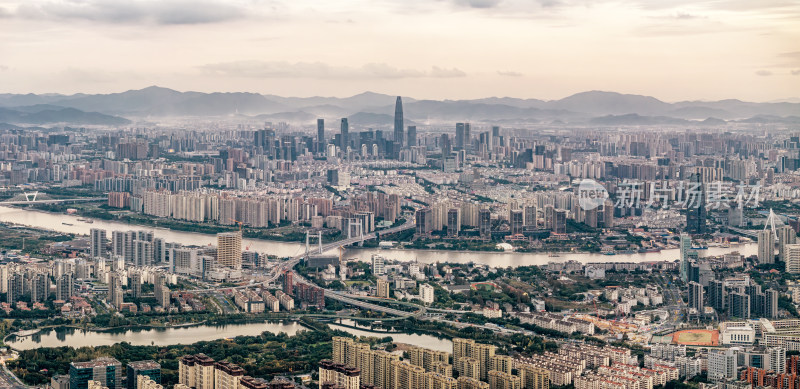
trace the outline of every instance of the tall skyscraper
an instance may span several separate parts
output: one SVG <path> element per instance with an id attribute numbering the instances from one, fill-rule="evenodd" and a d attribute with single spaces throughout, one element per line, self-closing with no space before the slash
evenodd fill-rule
<path id="1" fill-rule="evenodd" d="M 682 233 L 680 236 L 680 277 L 683 282 L 688 282 L 689 266 L 689 253 L 691 249 L 692 242 L 691 237 L 686 233 Z"/>
<path id="2" fill-rule="evenodd" d="M 522 234 L 523 230 L 524 220 L 524 214 L 523 210 L 511 210 L 509 219 L 510 223 L 510 233 L 513 235 Z"/>
<path id="3" fill-rule="evenodd" d="M 776 233 L 778 237 L 778 243 L 779 259 L 784 262 L 786 261 L 786 257 L 785 246 L 789 244 L 793 244 L 797 242 L 797 234 L 791 226 L 784 226 L 776 227 Z"/>
<path id="4" fill-rule="evenodd" d="M 347 148 L 349 145 L 349 126 L 347 118 L 341 118 L 341 130 L 340 143 L 339 147 L 340 147 L 342 153 L 346 153 Z"/>
<path id="5" fill-rule="evenodd" d="M 710 280 L 708 286 L 708 301 L 709 305 L 717 311 L 717 313 L 721 313 L 724 311 L 726 303 L 726 292 L 723 280 Z"/>
<path id="6" fill-rule="evenodd" d="M 399 95 L 396 100 L 394 122 L 394 140 L 400 148 L 403 146 L 403 137 L 404 121 L 403 114 L 402 101 Z"/>
<path id="7" fill-rule="evenodd" d="M 232 269 L 241 270 L 242 266 L 241 258 L 242 248 L 242 240 L 241 231 L 235 232 L 217 233 L 217 264 L 220 266 L 227 267 Z"/>
<path id="8" fill-rule="evenodd" d="M 744 293 L 735 292 L 730 294 L 729 313 L 730 316 L 742 319 L 746 319 L 750 317 L 750 296 Z"/>
<path id="9" fill-rule="evenodd" d="M 465 140 L 465 123 L 456 123 L 455 147 L 459 149 L 463 149 L 464 148 Z"/>
<path id="10" fill-rule="evenodd" d="M 705 207 L 706 195 L 705 188 L 699 174 L 692 174 L 690 177 L 689 189 L 697 193 L 687 194 L 689 201 L 694 203 L 688 205 L 687 214 L 687 226 L 686 230 L 690 233 L 695 234 L 705 234 L 707 231 L 706 221 L 707 217 L 707 211 Z"/>
<path id="11" fill-rule="evenodd" d="M 489 238 L 491 234 L 491 211 L 488 209 L 482 209 L 478 213 L 478 217 L 479 231 L 481 238 Z"/>
<path id="12" fill-rule="evenodd" d="M 689 307 L 694 308 L 702 315 L 704 307 L 703 298 L 704 298 L 703 285 L 693 281 L 689 283 L 689 299 L 688 303 Z"/>
<path id="13" fill-rule="evenodd" d="M 316 150 L 320 153 L 324 153 L 325 151 L 325 144 L 324 123 L 324 119 L 320 118 L 321 119 L 317 119 L 317 130 L 318 146 L 318 150 Z"/>
<path id="14" fill-rule="evenodd" d="M 417 141 L 416 126 L 408 126 L 407 139 L 407 145 L 408 147 L 412 147 L 417 145 Z"/>
<path id="15" fill-rule="evenodd" d="M 763 308 L 763 312 L 762 316 L 768 318 L 773 319 L 778 317 L 778 299 L 779 295 L 778 291 L 772 289 L 768 289 L 765 293 L 765 303 Z"/>
<path id="16" fill-rule="evenodd" d="M 105 253 L 106 235 L 106 231 L 102 229 L 92 228 L 90 231 L 90 256 L 93 258 L 102 257 L 106 257 Z"/>
<path id="17" fill-rule="evenodd" d="M 757 236 L 758 242 L 758 264 L 771 264 L 775 262 L 774 248 L 775 246 L 774 237 L 771 229 L 765 229 L 758 232 Z"/>

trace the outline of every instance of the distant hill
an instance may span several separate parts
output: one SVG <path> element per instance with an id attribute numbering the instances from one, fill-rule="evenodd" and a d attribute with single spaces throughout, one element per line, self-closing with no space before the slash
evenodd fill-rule
<path id="1" fill-rule="evenodd" d="M 39 105 L 35 106 L 21 107 L 18 109 L 0 108 L 0 121 L 9 124 L 34 124 L 38 125 L 47 124 L 97 125 L 107 125 L 112 126 L 129 124 L 131 121 L 127 119 L 95 112 L 86 112 L 72 108 L 68 108 L 46 105 Z"/>
<path id="2" fill-rule="evenodd" d="M 628 114 L 624 115 L 610 115 L 594 118 L 590 120 L 590 123 L 600 125 L 670 125 L 690 124 L 690 121 L 683 119 L 674 118 L 659 116 L 641 116 L 637 114 Z"/>
<path id="3" fill-rule="evenodd" d="M 219 93 L 183 92 L 156 86 L 108 94 L 83 94 L 69 95 L 47 94 L 0 94 L 0 107 L 14 112 L 3 111 L 0 120 L 14 124 L 24 118 L 34 124 L 60 119 L 94 123 L 126 123 L 124 118 L 152 121 L 168 117 L 221 117 L 241 115 L 267 121 L 282 121 L 302 125 L 312 124 L 316 118 L 324 118 L 329 121 L 348 116 L 354 126 L 391 126 L 396 96 L 370 92 L 366 92 L 348 97 L 285 97 L 268 94 L 246 93 Z M 653 97 L 604 91 L 587 91 L 556 100 L 521 99 L 508 97 L 493 97 L 465 100 L 419 100 L 403 96 L 406 123 L 428 123 L 438 125 L 467 121 L 474 123 L 520 125 L 527 123 L 627 125 L 668 124 L 707 125 L 724 125 L 732 121 L 747 123 L 793 123 L 800 110 L 800 103 L 792 102 L 754 103 L 737 100 L 664 102 Z M 65 107 L 75 111 L 64 111 Z"/>

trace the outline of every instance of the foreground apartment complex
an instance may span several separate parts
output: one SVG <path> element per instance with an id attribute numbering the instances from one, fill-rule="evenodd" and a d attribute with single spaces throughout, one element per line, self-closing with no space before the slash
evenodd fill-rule
<path id="1" fill-rule="evenodd" d="M 495 355 L 496 347 L 466 339 L 453 339 L 453 354 L 419 347 L 411 347 L 408 351 L 409 360 L 401 360 L 401 356 L 382 350 L 372 350 L 368 344 L 356 342 L 352 339 L 343 337 L 333 337 L 333 361 L 323 361 L 320 365 L 320 385 L 328 389 L 341 384 L 343 371 L 360 373 L 360 387 L 379 387 L 385 389 L 550 389 L 549 371 L 529 364 L 519 364 L 512 357 L 504 355 Z M 457 379 L 452 376 L 454 370 L 460 373 Z M 511 374 L 515 368 L 519 371 L 518 375 Z M 455 367 L 450 363 L 451 359 L 456 361 Z"/>

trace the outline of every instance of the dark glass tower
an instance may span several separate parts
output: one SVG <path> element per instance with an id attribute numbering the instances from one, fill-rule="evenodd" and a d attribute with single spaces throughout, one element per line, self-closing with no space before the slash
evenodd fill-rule
<path id="1" fill-rule="evenodd" d="M 318 150 L 316 150 L 320 153 L 324 153 L 325 151 L 325 146 L 324 123 L 324 119 L 320 118 L 321 119 L 317 119 L 317 126 L 318 146 Z"/>
<path id="2" fill-rule="evenodd" d="M 417 146 L 417 143 L 416 130 L 416 126 L 408 126 L 407 133 L 407 147 Z"/>
<path id="3" fill-rule="evenodd" d="M 341 121 L 341 136 L 340 143 L 341 141 L 340 147 L 342 151 L 342 152 L 346 152 L 346 149 L 349 144 L 349 128 L 348 119 L 346 118 L 342 118 Z"/>
<path id="4" fill-rule="evenodd" d="M 695 173 L 690 176 L 689 189 L 695 191 L 694 195 L 694 204 L 691 204 L 687 209 L 687 232 L 694 234 L 703 234 L 707 233 L 706 221 L 707 213 L 705 206 L 706 196 L 704 185 L 699 174 Z"/>
<path id="5" fill-rule="evenodd" d="M 402 147 L 403 143 L 404 122 L 403 115 L 402 101 L 400 96 L 398 96 L 396 101 L 394 123 L 394 140 L 398 145 Z"/>

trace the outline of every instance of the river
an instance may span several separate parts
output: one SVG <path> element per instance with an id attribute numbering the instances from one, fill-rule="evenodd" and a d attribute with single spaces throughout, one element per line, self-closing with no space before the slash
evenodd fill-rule
<path id="1" fill-rule="evenodd" d="M 452 352 L 453 345 L 451 340 L 430 335 L 424 334 L 413 334 L 394 332 L 391 330 L 373 330 L 368 327 L 360 325 L 355 320 L 345 319 L 340 319 L 337 322 L 345 325 L 340 325 L 333 323 L 328 324 L 332 329 L 336 329 L 344 331 L 356 336 L 380 337 L 391 336 L 395 343 L 401 343 L 413 345 L 438 351 L 443 351 Z M 352 326 L 359 327 L 359 329 L 351 328 Z"/>
<path id="2" fill-rule="evenodd" d="M 308 329 L 295 321 L 287 322 L 270 322 L 239 324 L 215 325 L 205 325 L 171 328 L 148 328 L 102 331 L 89 331 L 65 327 L 45 329 L 36 334 L 24 337 L 9 337 L 8 343 L 11 347 L 22 350 L 44 347 L 59 347 L 66 346 L 75 347 L 111 345 L 122 342 L 127 342 L 133 345 L 153 345 L 162 346 L 180 344 L 190 344 L 201 341 L 206 341 L 239 336 L 254 336 L 266 331 L 277 333 L 283 332 L 291 336 Z"/>
<path id="3" fill-rule="evenodd" d="M 551 257 L 546 253 L 486 252 L 434 250 L 392 250 L 348 248 L 344 254 L 346 258 L 369 261 L 372 254 L 378 253 L 387 258 L 402 261 L 417 261 L 421 263 L 467 263 L 471 262 L 497 267 L 544 265 L 551 261 L 560 262 L 575 260 L 583 263 L 596 262 L 628 262 L 673 261 L 679 258 L 679 249 L 663 250 L 657 253 L 618 254 L 611 256 L 595 253 L 564 253 L 557 257 Z M 107 237 L 115 230 L 150 230 L 170 242 L 175 242 L 187 245 L 203 245 L 216 244 L 216 235 L 187 232 L 133 225 L 112 221 L 93 219 L 94 223 L 88 223 L 78 220 L 78 216 L 72 215 L 49 213 L 27 208 L 14 208 L 0 205 L 0 222 L 9 222 L 33 227 L 61 232 L 88 235 L 91 228 L 101 228 L 108 231 Z M 243 245 L 256 252 L 286 257 L 302 254 L 305 249 L 302 243 L 269 241 L 254 239 L 244 239 Z M 744 244 L 737 247 L 724 248 L 720 247 L 711 247 L 701 252 L 702 256 L 714 256 L 737 251 L 747 256 L 757 254 L 757 244 Z M 327 253 L 331 255 L 337 255 L 335 248 Z"/>
<path id="4" fill-rule="evenodd" d="M 127 342 L 133 345 L 150 345 L 163 346 L 181 344 L 190 344 L 201 341 L 209 341 L 240 336 L 255 336 L 267 331 L 277 334 L 283 332 L 290 336 L 309 329 L 296 322 L 292 321 L 238 324 L 216 325 L 204 325 L 162 329 L 146 328 L 103 331 L 90 331 L 65 327 L 45 329 L 35 334 L 23 337 L 10 336 L 7 341 L 8 345 L 19 350 L 68 346 L 76 348 L 87 346 L 96 346 L 111 345 L 122 342 Z M 378 337 L 391 336 L 394 342 L 408 344 L 443 351 L 452 351 L 452 341 L 429 335 L 371 331 L 367 328 L 363 329 L 356 329 L 341 325 L 329 324 L 331 328 L 341 330 L 357 336 L 367 336 Z M 350 320 L 346 320 L 341 323 L 351 326 L 356 325 Z"/>

